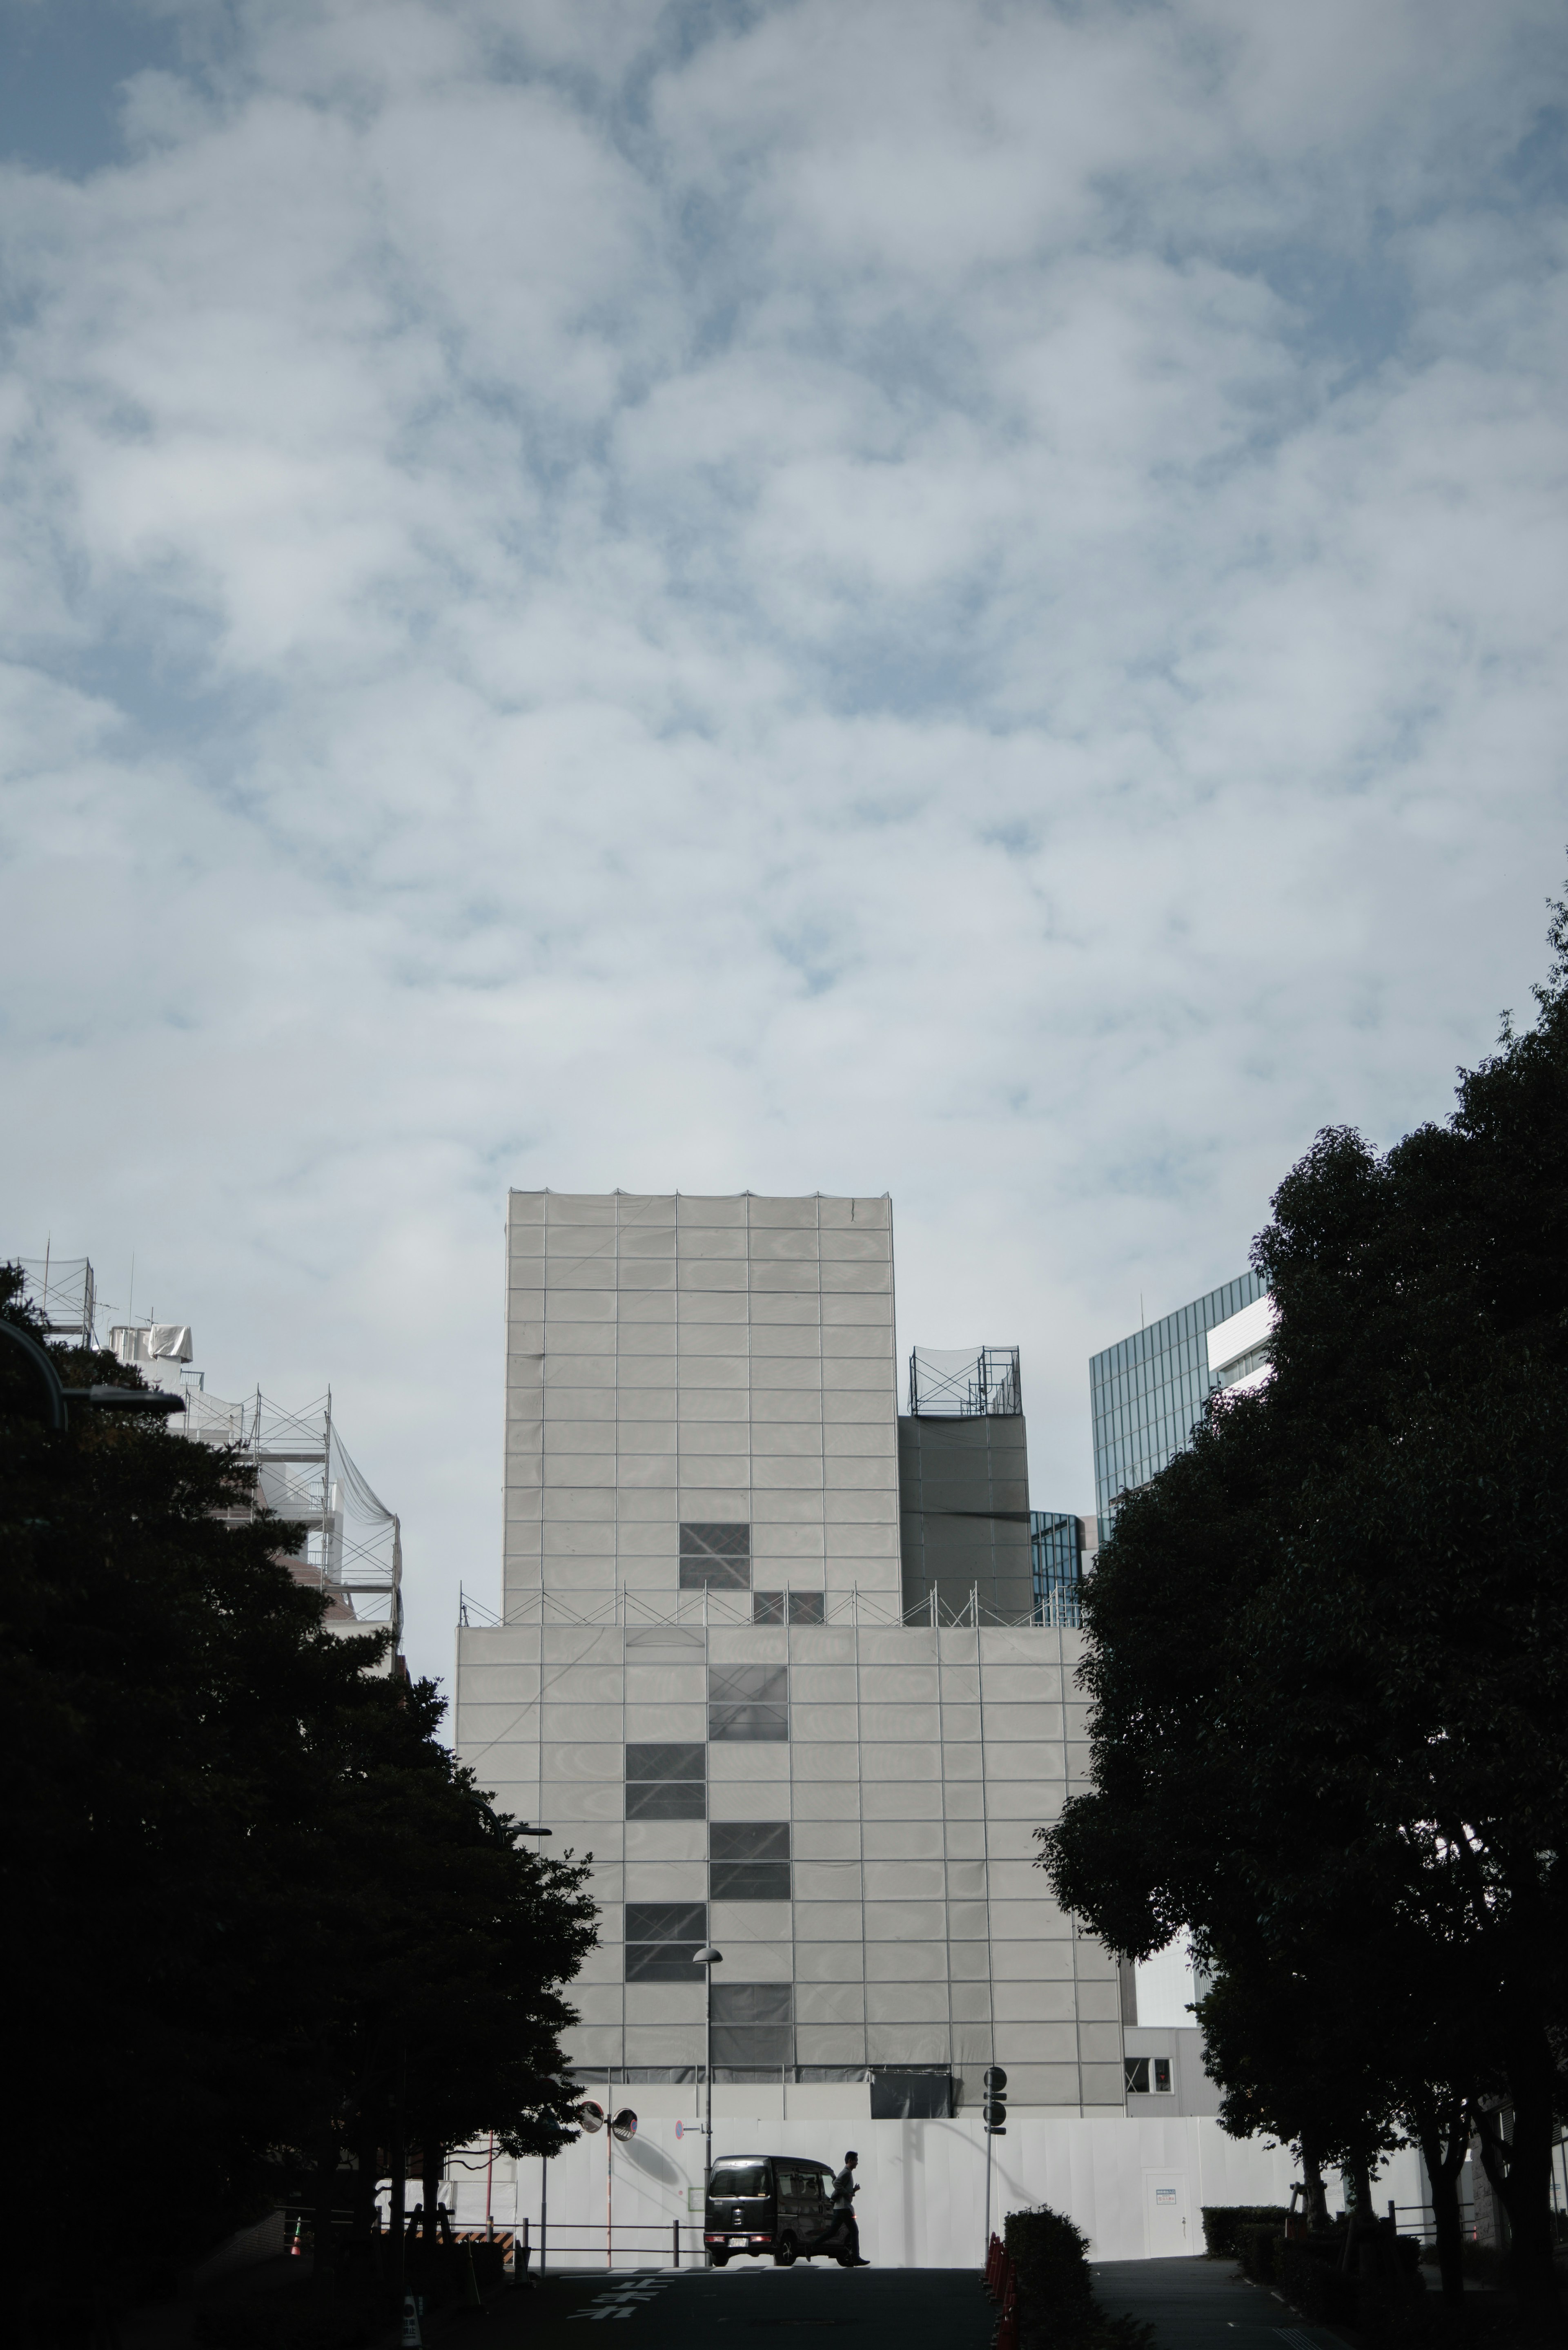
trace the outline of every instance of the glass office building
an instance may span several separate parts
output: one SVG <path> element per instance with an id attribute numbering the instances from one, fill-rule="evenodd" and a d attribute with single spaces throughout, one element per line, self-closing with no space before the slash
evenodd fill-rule
<path id="1" fill-rule="evenodd" d="M 1231 1366 L 1216 1363 L 1210 1336 L 1265 1297 L 1267 1285 L 1258 1274 L 1249 1271 L 1098 1354 L 1091 1361 L 1091 1391 L 1097 1509 L 1101 1540 L 1107 1538 L 1116 1500 L 1144 1484 L 1187 1445 L 1212 1392 L 1235 1381 Z M 1250 1355 L 1246 1359 L 1249 1371 L 1256 1368 Z"/>
<path id="2" fill-rule="evenodd" d="M 1094 1528 L 1075 1513 L 1036 1510 L 1030 1513 L 1030 1524 L 1035 1623 L 1077 1627 L 1080 1623 L 1080 1602 L 1086 1552 L 1091 1564 L 1095 1545 Z"/>

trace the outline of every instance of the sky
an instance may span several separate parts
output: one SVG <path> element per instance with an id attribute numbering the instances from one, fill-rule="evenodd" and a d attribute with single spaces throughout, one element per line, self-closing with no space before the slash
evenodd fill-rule
<path id="1" fill-rule="evenodd" d="M 459 1586 L 498 1595 L 506 1188 L 892 1194 L 900 1345 L 1020 1344 L 1035 1506 L 1091 1511 L 1088 1356 L 1242 1269 L 1277 1181 L 1325 1124 L 1355 1124 L 1379 1145 L 1434 1117 L 1545 969 L 1545 904 L 1566 868 L 1568 37 L 1559 0 L 0 0 L 0 1092 L 1 1249 L 92 1256 L 107 1305 L 190 1322 L 210 1390 L 304 1404 L 330 1386 L 345 1440 L 404 1527 L 410 1662 L 449 1678 Z"/>

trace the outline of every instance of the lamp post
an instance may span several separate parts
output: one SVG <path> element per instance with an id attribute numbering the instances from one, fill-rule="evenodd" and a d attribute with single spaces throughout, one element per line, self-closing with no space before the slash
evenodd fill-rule
<path id="1" fill-rule="evenodd" d="M 705 2054 L 704 2069 L 705 2089 L 703 2204 L 703 2231 L 705 2240 L 706 2201 L 712 2167 L 711 2154 L 712 2022 L 711 2002 L 712 1966 L 722 1961 L 722 1953 L 710 1943 L 705 1943 L 693 1954 L 693 1963 L 703 1966 L 705 1991 Z"/>

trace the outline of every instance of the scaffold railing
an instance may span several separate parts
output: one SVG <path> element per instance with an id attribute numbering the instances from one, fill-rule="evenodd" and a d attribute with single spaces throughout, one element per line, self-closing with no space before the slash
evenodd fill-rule
<path id="1" fill-rule="evenodd" d="M 268 1509 L 292 1527 L 301 1546 L 290 1560 L 299 1579 L 321 1589 L 332 1603 L 332 1618 L 367 1627 L 400 1627 L 400 1520 L 377 1497 L 344 1445 L 335 1421 L 330 1390 L 301 1410 L 287 1410 L 259 1390 L 241 1402 L 228 1402 L 188 1383 L 186 1414 L 176 1430 L 193 1441 L 234 1449 L 242 1464 L 252 1469 L 254 1506 Z"/>
<path id="2" fill-rule="evenodd" d="M 500 1613 L 460 1585 L 460 1628 L 510 1628 L 535 1625 L 686 1630 L 756 1627 L 759 1621 L 751 1607 L 754 1593 L 717 1588 L 659 1595 L 622 1588 L 597 1595 L 535 1589 L 513 1596 Z M 817 1594 L 825 1604 L 808 1623 L 792 1618 L 794 1630 L 825 1627 L 944 1629 L 1077 1627 L 1076 1598 L 1067 1593 L 1043 1595 L 1028 1613 L 1002 1613 L 984 1605 L 976 1587 L 956 1607 L 932 1590 L 925 1599 L 907 1606 L 899 1593 L 852 1587 Z"/>
<path id="3" fill-rule="evenodd" d="M 943 1349 L 916 1347 L 910 1355 L 908 1409 L 912 1417 L 959 1418 L 1021 1415 L 1022 1410 L 1019 1348 L 1013 1346 Z"/>
<path id="4" fill-rule="evenodd" d="M 56 1338 L 76 1338 L 82 1347 L 94 1347 L 97 1303 L 94 1270 L 88 1258 L 63 1259 L 47 1252 L 44 1259 L 14 1259 L 24 1275 L 24 1295 L 44 1316 L 47 1336 Z"/>

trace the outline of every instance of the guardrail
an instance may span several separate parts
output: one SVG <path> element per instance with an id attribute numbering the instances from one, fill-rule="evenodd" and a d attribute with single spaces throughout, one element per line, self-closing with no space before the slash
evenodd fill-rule
<path id="1" fill-rule="evenodd" d="M 1418 2237 L 1424 2246 L 1437 2243 L 1437 2234 L 1433 2207 L 1424 2204 L 1400 2206 L 1390 2199 L 1386 2209 L 1397 2232 Z M 1462 2224 L 1461 2234 L 1465 2241 L 1474 2242 L 1477 2239 L 1477 2229 L 1473 2219 Z"/>
<path id="2" fill-rule="evenodd" d="M 519 2249 L 525 2255 L 536 2250 L 534 2273 L 545 2274 L 550 2253 L 602 2252 L 607 2268 L 613 2266 L 615 2255 L 645 2249 L 652 2255 L 667 2252 L 670 2266 L 681 2267 L 683 2233 L 690 2256 L 700 2262 L 705 2258 L 701 2221 L 657 2223 L 614 2222 L 576 2224 L 552 2220 L 541 2221 L 535 2231 L 526 2217 L 520 2222 Z M 645 2247 L 630 2239 L 651 2239 Z"/>

